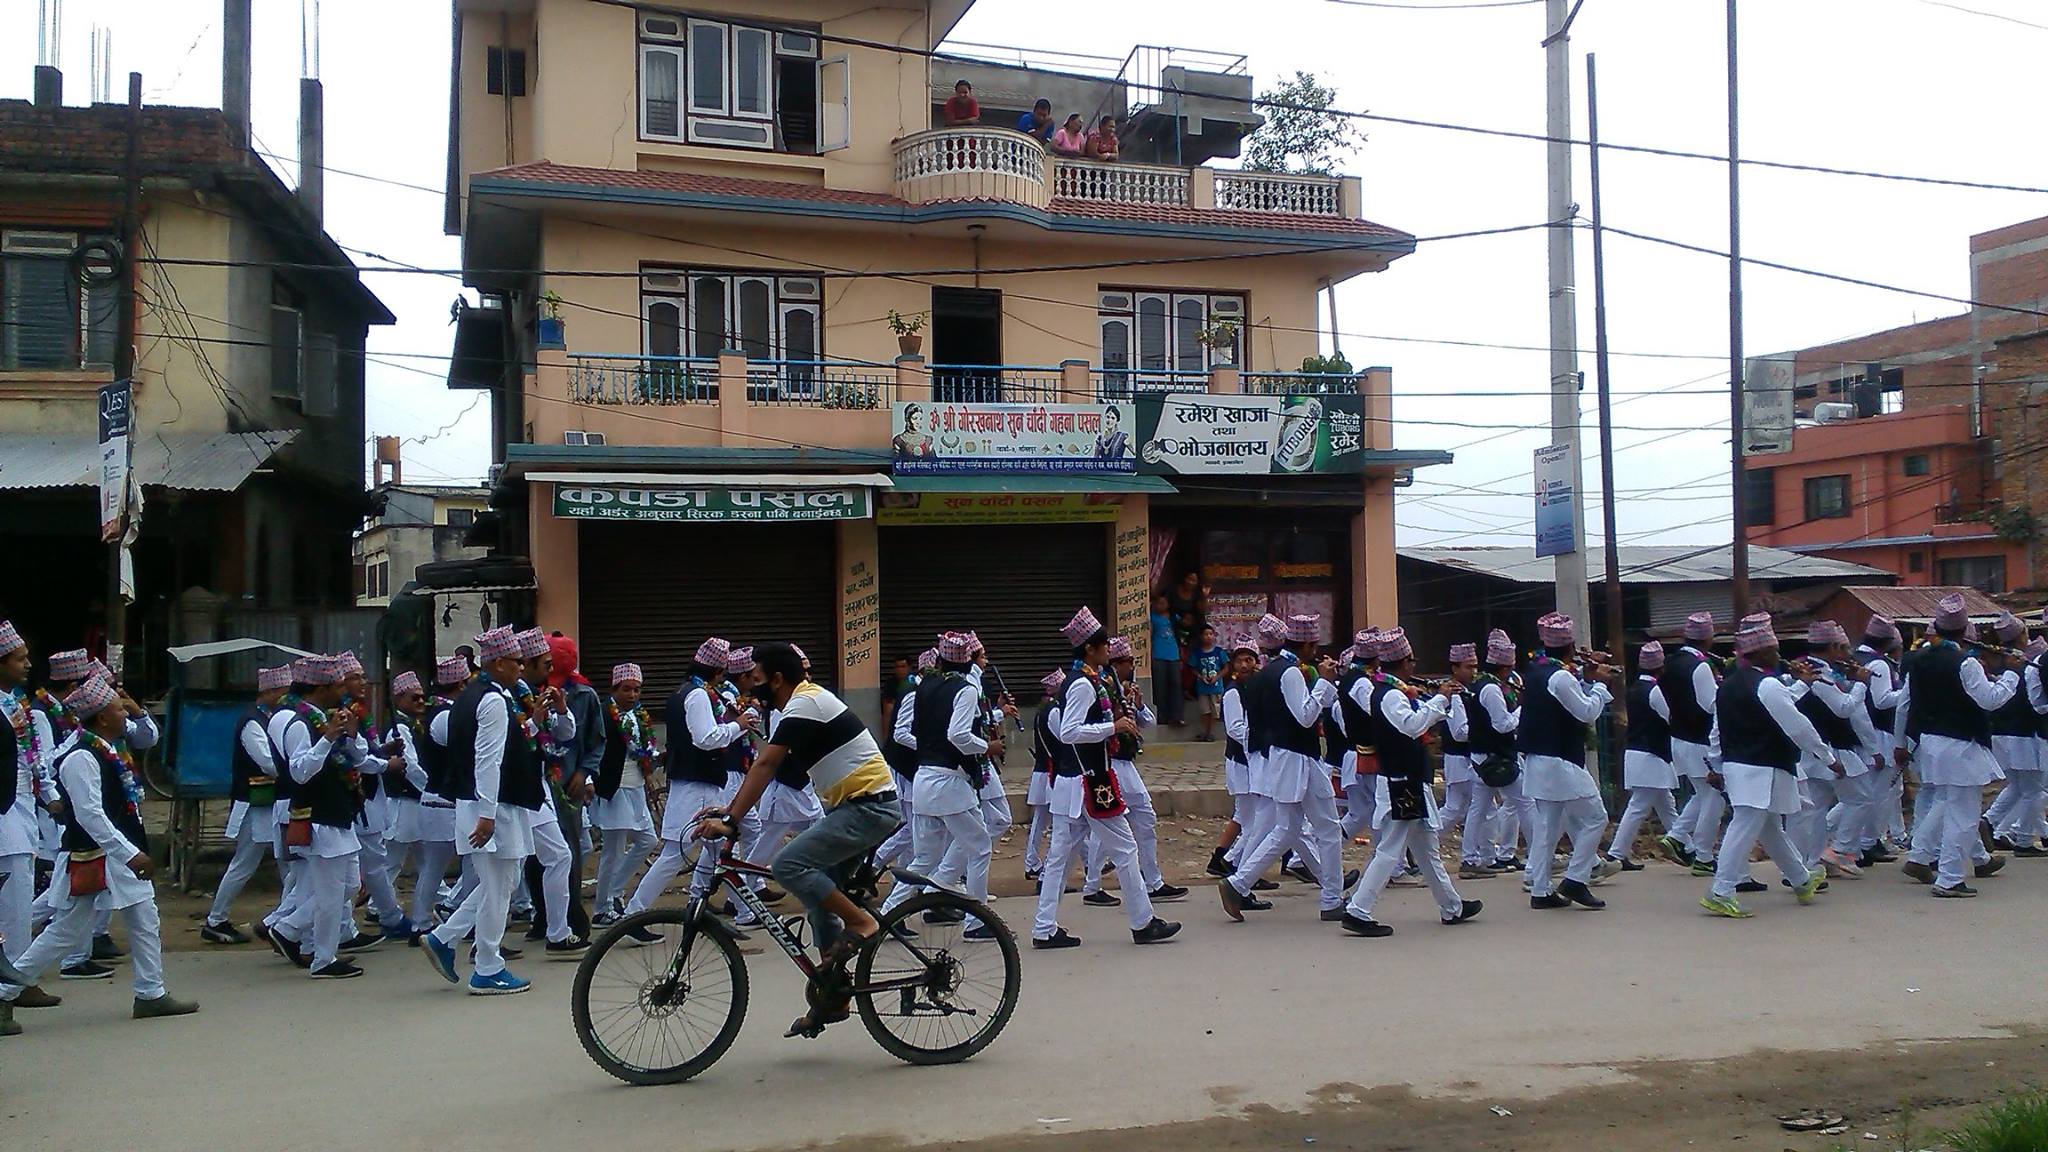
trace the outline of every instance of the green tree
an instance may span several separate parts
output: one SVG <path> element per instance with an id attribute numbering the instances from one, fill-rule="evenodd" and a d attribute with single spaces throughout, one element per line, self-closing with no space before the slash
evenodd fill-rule
<path id="1" fill-rule="evenodd" d="M 1332 110 L 1338 93 L 1309 72 L 1297 71 L 1292 78 L 1259 95 L 1254 105 L 1266 120 L 1247 140 L 1242 167 L 1248 171 L 1334 174 L 1345 152 L 1364 143 L 1365 137 L 1350 117 Z"/>

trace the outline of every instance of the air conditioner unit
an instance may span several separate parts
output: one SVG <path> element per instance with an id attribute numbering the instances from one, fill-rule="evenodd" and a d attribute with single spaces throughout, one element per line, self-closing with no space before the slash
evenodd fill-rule
<path id="1" fill-rule="evenodd" d="M 1854 403 L 1826 402 L 1814 405 L 1813 417 L 1814 423 L 1825 424 L 1854 421 L 1858 415 L 1857 407 Z"/>
<path id="2" fill-rule="evenodd" d="M 606 444 L 606 438 L 604 433 L 579 431 L 571 430 L 564 433 L 564 441 L 566 445 L 575 446 L 602 446 Z"/>

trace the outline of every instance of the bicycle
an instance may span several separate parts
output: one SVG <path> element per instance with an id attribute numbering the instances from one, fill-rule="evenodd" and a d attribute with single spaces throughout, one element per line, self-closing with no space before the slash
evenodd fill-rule
<path id="1" fill-rule="evenodd" d="M 841 889 L 881 924 L 848 965 L 823 966 L 805 950 L 806 917 L 781 917 L 770 911 L 745 880 L 769 870 L 738 859 L 723 845 L 711 893 L 726 887 L 806 977 L 806 1003 L 813 1008 L 851 998 L 867 1031 L 886 1052 L 915 1066 L 963 1062 L 988 1046 L 1011 1020 L 1021 988 L 1021 961 L 1014 934 L 987 906 L 902 869 L 890 869 L 897 882 L 928 888 L 882 916 L 873 907 L 881 875 L 872 852 L 837 878 Z M 618 1079 L 637 1085 L 680 1083 L 708 1070 L 734 1043 L 748 1007 L 749 981 L 737 931 L 713 914 L 706 896 L 692 896 L 683 907 L 651 908 L 621 919 L 592 944 L 576 970 L 571 1011 L 580 1042 L 595 1063 Z M 970 920 L 991 928 L 993 940 L 970 940 L 963 935 Z M 654 933 L 659 939 L 640 945 L 641 934 Z"/>

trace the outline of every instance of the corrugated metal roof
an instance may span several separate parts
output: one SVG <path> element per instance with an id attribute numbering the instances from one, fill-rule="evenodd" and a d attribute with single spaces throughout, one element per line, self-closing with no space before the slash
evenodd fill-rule
<path id="1" fill-rule="evenodd" d="M 2005 609 L 1981 590 L 1964 586 L 1924 586 L 1920 587 L 1847 587 L 1842 591 L 1864 604 L 1872 613 L 1900 621 L 1920 623 L 1933 620 L 1937 601 L 1950 594 L 1959 594 L 1963 596 L 1968 614 L 1978 620 L 1996 619 Z"/>
<path id="2" fill-rule="evenodd" d="M 1724 545 L 1709 550 L 1683 545 L 1623 545 L 1617 550 L 1623 584 L 1646 584 L 1723 581 L 1731 578 L 1732 546 Z M 1406 547 L 1398 549 L 1399 556 L 1520 583 L 1551 583 L 1555 577 L 1551 558 L 1536 558 L 1533 547 Z M 1755 545 L 1748 548 L 1750 576 L 1753 580 L 1802 579 L 1877 581 L 1896 579 L 1890 572 L 1842 561 Z M 1604 555 L 1597 549 L 1588 554 L 1590 581 L 1605 579 Z"/>
<path id="3" fill-rule="evenodd" d="M 133 466 L 139 484 L 188 491 L 235 491 L 248 476 L 299 435 L 296 429 L 252 432 L 209 434 L 146 434 L 134 439 Z M 20 434 L 0 434 L 0 490 L 98 487 L 99 447 L 93 440 L 82 437 L 57 438 Z"/>

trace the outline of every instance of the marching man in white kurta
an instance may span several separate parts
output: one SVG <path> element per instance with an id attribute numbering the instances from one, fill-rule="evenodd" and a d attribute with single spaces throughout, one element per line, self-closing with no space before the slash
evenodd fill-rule
<path id="1" fill-rule="evenodd" d="M 281 734 L 279 753 L 294 785 L 285 840 L 302 853 L 302 899 L 293 913 L 272 925 L 272 933 L 296 946 L 310 963 L 310 975 L 316 979 L 346 979 L 361 976 L 363 970 L 338 955 L 351 921 L 350 893 L 361 847 L 356 828 L 362 798 L 358 778 L 366 759 L 366 748 L 358 734 L 359 716 L 343 706 L 346 663 L 339 657 L 321 657 L 305 662 L 304 670 L 295 674 L 308 687 Z"/>
<path id="2" fill-rule="evenodd" d="M 1796 688 L 1779 675 L 1779 643 L 1767 613 L 1744 617 L 1735 637 L 1737 660 L 1718 690 L 1712 748 L 1720 766 L 1710 784 L 1723 790 L 1734 813 L 1720 844 L 1719 862 L 1710 890 L 1700 905 L 1715 916 L 1740 919 L 1752 915 L 1735 899 L 1738 887 L 1748 873 L 1750 850 L 1760 842 L 1792 887 L 1799 904 L 1811 904 L 1825 879 L 1825 871 L 1810 867 L 1785 832 L 1784 819 L 1802 808 L 1797 766 L 1803 754 L 1833 764 L 1834 752 L 1798 706 Z M 1800 676 L 1810 679 L 1815 671 L 1806 667 Z"/>
<path id="3" fill-rule="evenodd" d="M 54 782 L 46 777 L 40 733 L 49 731 L 46 724 L 39 728 L 25 688 L 31 665 L 29 648 L 11 622 L 0 621 L 0 959 L 18 959 L 31 944 L 36 859 L 40 844 L 39 803 L 60 805 Z M 14 1007 L 54 1007 L 62 999 L 30 986 L 13 1002 Z M 0 1033 L 19 1028 L 0 1020 Z"/>
<path id="4" fill-rule="evenodd" d="M 972 642 L 966 633 L 948 632 L 938 637 L 939 669 L 900 704 L 895 716 L 895 739 L 918 753 L 913 800 L 914 819 L 927 825 L 914 836 L 918 849 L 909 871 L 944 884 L 961 877 L 967 894 L 976 901 L 986 903 L 991 847 L 987 826 L 980 811 L 979 784 L 986 759 L 1002 754 L 1001 735 L 988 732 L 979 690 L 967 674 L 972 662 Z M 918 884 L 898 883 L 883 904 L 884 913 L 923 890 Z M 969 925 L 964 935 L 972 939 L 995 939 L 993 931 L 978 923 Z"/>
<path id="5" fill-rule="evenodd" d="M 662 850 L 641 880 L 625 909 L 627 916 L 651 907 L 683 867 L 697 813 L 726 804 L 726 749 L 743 738 L 754 713 L 745 710 L 736 721 L 718 721 L 723 706 L 719 693 L 731 651 L 726 639 L 710 636 L 698 646 L 684 683 L 667 701 L 666 714 L 670 736 L 667 769 L 669 790 L 661 826 Z M 708 894 L 715 880 L 720 845 L 708 842 L 701 845 L 688 890 L 693 897 Z M 655 937 L 645 929 L 635 929 L 636 938 L 647 944 Z"/>
<path id="6" fill-rule="evenodd" d="M 603 839 L 592 924 L 601 928 L 623 916 L 625 887 L 659 841 L 646 794 L 658 755 L 651 718 L 641 703 L 644 677 L 638 663 L 617 664 L 610 673 L 611 695 L 605 706 L 605 748 L 594 788 L 595 797 L 590 807 L 591 821 Z"/>
<path id="7" fill-rule="evenodd" d="M 1904 727 L 1921 787 L 1913 846 L 1902 869 L 1918 880 L 1933 879 L 1935 897 L 1966 898 L 1978 894 L 1966 881 L 1970 872 L 1981 878 L 1995 874 L 2005 861 L 1983 849 L 1978 833 L 1983 788 L 1998 777 L 1999 769 L 1992 751 L 1990 716 L 2021 689 L 2020 674 L 2007 667 L 1991 680 L 1982 660 L 2003 664 L 2003 658 L 1967 654 L 1960 644 L 1969 625 L 1965 600 L 1957 593 L 1938 601 L 1934 622 L 1937 641 L 1914 652 L 1908 661 Z"/>
<path id="8" fill-rule="evenodd" d="M 1662 643 L 1653 641 L 1639 650 L 1638 675 L 1626 695 L 1627 729 L 1624 757 L 1624 784 L 1630 796 L 1605 856 L 1627 872 L 1643 868 L 1632 859 L 1632 845 L 1646 818 L 1654 813 L 1667 837 L 1676 826 L 1673 792 L 1677 784 L 1677 773 L 1672 763 L 1671 710 L 1656 675 L 1667 666 Z"/>
<path id="9" fill-rule="evenodd" d="M 1898 859 L 1884 843 L 1891 835 L 1903 840 L 1903 763 L 1897 752 L 1898 710 L 1904 699 L 1904 680 L 1898 662 L 1901 649 L 1901 635 L 1891 619 L 1873 614 L 1866 623 L 1862 642 L 1851 656 L 1870 671 L 1865 707 L 1877 739 L 1869 788 L 1873 806 L 1868 825 L 1861 832 L 1857 862 L 1863 869 Z"/>
<path id="10" fill-rule="evenodd" d="M 1242 690 L 1258 668 L 1258 652 L 1250 641 L 1240 641 L 1231 650 L 1220 707 L 1225 737 L 1224 773 L 1227 791 L 1233 804 L 1232 818 L 1225 827 L 1208 865 L 1209 874 L 1221 879 L 1233 873 L 1239 860 L 1246 851 L 1255 798 L 1250 790 L 1249 777 L 1248 728 Z"/>
<path id="11" fill-rule="evenodd" d="M 1800 765 L 1801 811 L 1786 820 L 1788 834 L 1811 868 L 1821 868 L 1831 877 L 1855 877 L 1861 874 L 1856 850 L 1840 851 L 1830 833 L 1831 813 L 1838 814 L 1838 829 L 1860 826 L 1867 806 L 1868 756 L 1877 740 L 1866 709 L 1868 669 L 1850 660 L 1847 634 L 1838 622 L 1822 619 L 1811 624 L 1808 631 L 1809 656 L 1805 662 L 1816 675 L 1798 701 L 1800 709 L 1812 721 L 1833 753 L 1832 760 L 1802 754 Z"/>
<path id="12" fill-rule="evenodd" d="M 251 942 L 232 921 L 232 904 L 265 859 L 273 856 L 274 825 L 269 812 L 275 800 L 278 771 L 274 750 L 265 729 L 269 719 L 291 686 L 290 667 L 258 669 L 257 696 L 238 722 L 230 755 L 230 813 L 224 835 L 235 843 L 235 852 L 216 890 L 215 898 L 201 929 L 201 938 L 209 943 L 233 945 Z"/>
<path id="13" fill-rule="evenodd" d="M 1692 866 L 1695 875 L 1712 875 L 1727 797 L 1709 784 L 1709 739 L 1715 711 L 1719 680 L 1710 650 L 1715 634 L 1715 622 L 1710 612 L 1695 612 L 1683 624 L 1684 645 L 1667 656 L 1667 670 L 1658 678 L 1671 713 L 1673 766 L 1678 774 L 1690 781 L 1692 796 L 1678 815 L 1677 827 L 1668 830 L 1660 845 L 1667 857 Z"/>
<path id="14" fill-rule="evenodd" d="M 1515 668 L 1517 653 L 1513 640 L 1501 629 L 1492 629 L 1486 639 L 1484 658 L 1487 669 L 1466 694 L 1465 707 L 1473 721 L 1468 730 L 1469 753 L 1481 790 L 1467 816 L 1462 837 L 1460 877 L 1522 870 L 1523 865 L 1515 853 L 1523 828 L 1534 829 L 1533 806 L 1526 794 L 1515 735 L 1520 719 L 1520 680 Z"/>
<path id="15" fill-rule="evenodd" d="M 60 914 L 21 955 L 15 966 L 32 981 L 89 937 L 99 910 L 120 911 L 127 930 L 133 976 L 133 1017 L 142 1018 L 183 1015 L 197 1011 L 197 1003 L 168 997 L 162 981 L 160 918 L 151 881 L 155 865 L 143 849 L 146 837 L 139 813 L 140 785 L 116 742 L 123 738 L 128 718 L 113 687 L 103 679 L 91 679 L 64 699 L 64 706 L 81 726 L 76 740 L 59 759 L 57 786 L 66 804 L 61 853 L 47 895 Z M 0 1035 L 17 1032 L 12 1009 L 25 990 L 21 984 L 0 984 Z"/>
<path id="16" fill-rule="evenodd" d="M 436 896 L 455 853 L 454 805 L 440 793 L 446 786 L 446 752 L 429 732 L 435 720 L 453 706 L 447 693 L 459 693 L 469 678 L 468 664 L 458 656 L 438 661 L 434 676 L 439 694 L 430 701 L 415 673 L 401 673 L 393 682 L 394 721 L 390 731 L 398 743 L 403 765 L 402 776 L 386 778 L 392 793 L 393 821 L 387 839 L 391 846 L 391 867 L 395 876 L 411 854 L 415 870 L 415 887 L 409 920 L 414 927 L 414 944 L 430 925 Z"/>
<path id="17" fill-rule="evenodd" d="M 1535 805 L 1536 826 L 1530 832 L 1528 865 L 1532 908 L 1555 909 L 1576 904 L 1589 909 L 1604 908 L 1606 903 L 1593 895 L 1589 884 L 1620 869 L 1599 859 L 1599 840 L 1606 827 L 1606 815 L 1597 782 L 1585 767 L 1588 728 L 1612 701 L 1611 683 L 1619 683 L 1620 668 L 1589 662 L 1590 681 L 1566 663 L 1574 658 L 1574 626 L 1570 616 L 1553 612 L 1538 620 L 1539 639 L 1545 650 L 1532 660 L 1518 728 L 1518 747 L 1522 755 L 1526 793 Z M 1554 853 L 1561 837 L 1569 838 L 1573 849 L 1564 880 L 1553 887 Z"/>
<path id="18" fill-rule="evenodd" d="M 1486 794 L 1473 769 L 1471 742 L 1472 737 L 1471 720 L 1476 709 L 1463 690 L 1450 698 L 1441 744 L 1443 764 L 1444 803 L 1438 817 L 1439 827 L 1461 827 L 1467 816 Z M 1463 643 L 1452 645 L 1447 656 L 1453 679 L 1463 688 L 1471 685 L 1477 675 L 1478 653 L 1476 644 Z"/>
<path id="19" fill-rule="evenodd" d="M 2043 661 L 2048 655 L 2048 641 L 2037 637 L 2026 645 L 2027 666 L 2022 670 L 2022 692 L 2035 718 L 2038 734 L 2034 740 L 2036 767 L 2031 771 L 2007 766 L 2008 784 L 1986 813 L 1985 822 L 1996 830 L 1992 846 L 2007 849 L 2020 858 L 2048 857 L 2048 847 L 2042 847 L 2042 839 L 2048 836 L 2048 820 L 2044 820 L 2044 803 L 2048 803 L 2048 680 L 2044 680 Z"/>
<path id="20" fill-rule="evenodd" d="M 1151 797 L 1134 760 L 1143 743 L 1140 737 L 1110 741 L 1110 767 L 1116 776 L 1127 810 L 1127 817 L 1137 842 L 1140 870 L 1153 904 L 1183 900 L 1188 889 L 1166 883 L 1158 865 L 1157 818 Z M 1154 710 L 1142 700 L 1136 685 L 1134 651 L 1129 637 L 1120 636 L 1111 638 L 1106 679 L 1108 691 L 1121 695 L 1141 730 L 1154 724 Z M 1118 899 L 1102 891 L 1102 849 L 1099 839 L 1091 842 L 1083 890 L 1085 903 L 1114 906 Z"/>
<path id="21" fill-rule="evenodd" d="M 2019 843 L 2005 833 L 2016 813 L 2030 813 L 2038 818 L 2042 810 L 2041 720 L 2032 703 L 2033 690 L 2039 686 L 2039 668 L 2032 653 L 2021 670 L 2022 690 L 1991 716 L 1993 753 L 2005 774 L 2005 785 L 1983 817 L 1979 833 L 1987 848 L 2010 851 Z M 2025 627 L 2008 611 L 1992 626 L 1999 645 L 2018 649 L 2027 645 Z M 2031 843 L 2031 832 L 2025 842 Z"/>

